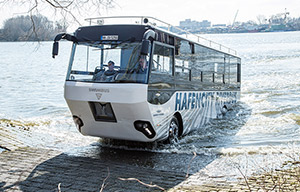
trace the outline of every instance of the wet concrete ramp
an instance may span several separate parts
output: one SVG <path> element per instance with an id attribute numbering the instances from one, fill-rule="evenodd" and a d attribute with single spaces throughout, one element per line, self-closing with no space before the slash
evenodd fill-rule
<path id="1" fill-rule="evenodd" d="M 158 191 L 167 190 L 179 184 L 186 179 L 187 167 L 191 171 L 198 169 L 196 161 L 189 167 L 189 163 L 193 155 L 182 154 L 180 158 L 178 154 L 156 154 L 149 152 L 129 151 L 118 149 L 102 149 L 93 157 L 84 157 L 74 156 L 48 149 L 26 148 L 20 148 L 14 151 L 4 152 L 0 155 L 0 167 L 1 174 L 0 191 L 95 191 L 132 191 Z M 165 159 L 165 163 L 157 163 L 163 159 Z M 174 162 L 168 162 L 173 159 L 177 160 Z M 172 157 L 176 155 L 176 158 Z"/>

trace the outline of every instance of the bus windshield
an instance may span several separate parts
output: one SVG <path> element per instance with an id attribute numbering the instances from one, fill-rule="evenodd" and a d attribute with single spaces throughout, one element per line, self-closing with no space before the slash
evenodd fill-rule
<path id="1" fill-rule="evenodd" d="M 70 65 L 68 71 L 67 80 L 72 81 L 94 82 L 101 83 L 147 83 L 148 74 L 148 70 L 149 56 L 140 54 L 141 47 L 141 43 L 121 43 L 117 44 L 86 44 L 82 45 L 74 44 L 72 52 Z"/>

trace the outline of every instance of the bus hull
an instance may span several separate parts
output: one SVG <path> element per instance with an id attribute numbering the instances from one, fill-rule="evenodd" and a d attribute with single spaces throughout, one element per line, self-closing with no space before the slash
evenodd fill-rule
<path id="1" fill-rule="evenodd" d="M 222 110 L 225 106 L 229 110 L 239 99 L 240 95 L 240 91 L 183 91 L 175 92 L 167 103 L 160 105 L 155 105 L 148 103 L 147 98 L 148 85 L 144 84 L 118 84 L 90 83 L 66 81 L 65 86 L 65 99 L 73 116 L 78 117 L 83 121 L 83 126 L 77 129 L 84 135 L 95 136 L 104 138 L 108 138 L 126 140 L 145 142 L 150 142 L 164 140 L 168 137 L 169 124 L 171 119 L 175 113 L 181 114 L 182 122 L 182 136 L 194 130 L 201 129 L 210 119 L 215 118 L 222 114 Z M 110 103 L 114 112 L 116 122 L 96 121 L 90 106 L 88 102 L 93 102 Z M 136 129 L 134 125 L 135 121 L 146 121 L 150 123 L 154 130 L 155 136 L 151 138 L 147 137 L 144 133 Z"/>
<path id="2" fill-rule="evenodd" d="M 138 120 L 143 120 L 148 121 L 153 124 L 149 107 L 147 100 L 147 85 L 143 84 L 115 84 L 93 83 L 71 82 L 65 82 L 65 99 L 73 116 L 79 117 L 83 122 L 84 125 L 78 130 L 84 135 L 96 136 L 98 137 L 136 141 L 147 142 L 158 140 L 161 134 L 156 133 L 155 138 L 148 138 L 134 127 L 134 122 Z M 96 121 L 88 102 L 95 102 L 110 103 L 114 112 L 116 122 Z"/>
<path id="3" fill-rule="evenodd" d="M 177 113 L 178 113 L 182 121 L 182 135 L 184 135 L 202 128 L 212 119 L 220 117 L 228 110 L 232 108 L 240 99 L 240 91 L 178 91 L 173 94 L 169 101 L 162 105 L 150 105 L 150 110 L 152 114 L 153 119 L 152 120 L 155 124 L 163 128 L 168 129 L 171 118 Z"/>

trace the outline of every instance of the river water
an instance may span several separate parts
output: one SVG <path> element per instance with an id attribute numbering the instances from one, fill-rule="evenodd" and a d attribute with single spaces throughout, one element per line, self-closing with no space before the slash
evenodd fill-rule
<path id="1" fill-rule="evenodd" d="M 135 147 L 124 144 L 106 142 L 98 138 L 83 136 L 77 132 L 69 111 L 63 97 L 63 87 L 71 48 L 71 44 L 67 42 L 61 42 L 59 56 L 55 59 L 51 58 L 52 42 L 33 43 L 17 42 L 0 42 L 0 65 L 1 69 L 0 82 L 0 128 L 28 146 L 55 149 L 73 155 L 93 155 L 93 150 L 106 147 L 128 150 L 138 150 L 164 154 L 191 154 L 195 152 L 198 156 L 207 155 L 212 159 L 203 166 L 205 170 L 195 168 L 194 173 L 204 172 L 214 175 L 232 176 L 236 173 L 232 168 L 216 169 L 221 165 L 225 167 L 235 164 L 247 170 L 259 171 L 261 167 L 268 166 L 273 168 L 292 158 L 297 158 L 300 151 L 300 40 L 300 32 L 283 32 L 279 33 L 223 34 L 201 35 L 206 38 L 225 45 L 238 51 L 238 55 L 242 58 L 242 89 L 241 100 L 233 110 L 228 112 L 223 118 L 214 120 L 197 132 L 182 137 L 177 145 L 161 145 L 149 147 Z"/>

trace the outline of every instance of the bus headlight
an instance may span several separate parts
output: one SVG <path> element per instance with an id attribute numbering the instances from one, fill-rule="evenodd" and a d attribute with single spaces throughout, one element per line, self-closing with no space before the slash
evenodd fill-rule
<path id="1" fill-rule="evenodd" d="M 139 121 L 135 121 L 134 124 L 135 129 L 141 132 L 147 137 L 150 139 L 154 138 L 156 134 L 150 122 L 146 121 L 142 121 L 138 120 Z"/>
<path id="2" fill-rule="evenodd" d="M 81 127 L 84 125 L 82 120 L 77 116 L 73 115 L 73 120 L 76 126 L 79 131 L 80 133 L 81 131 Z"/>

